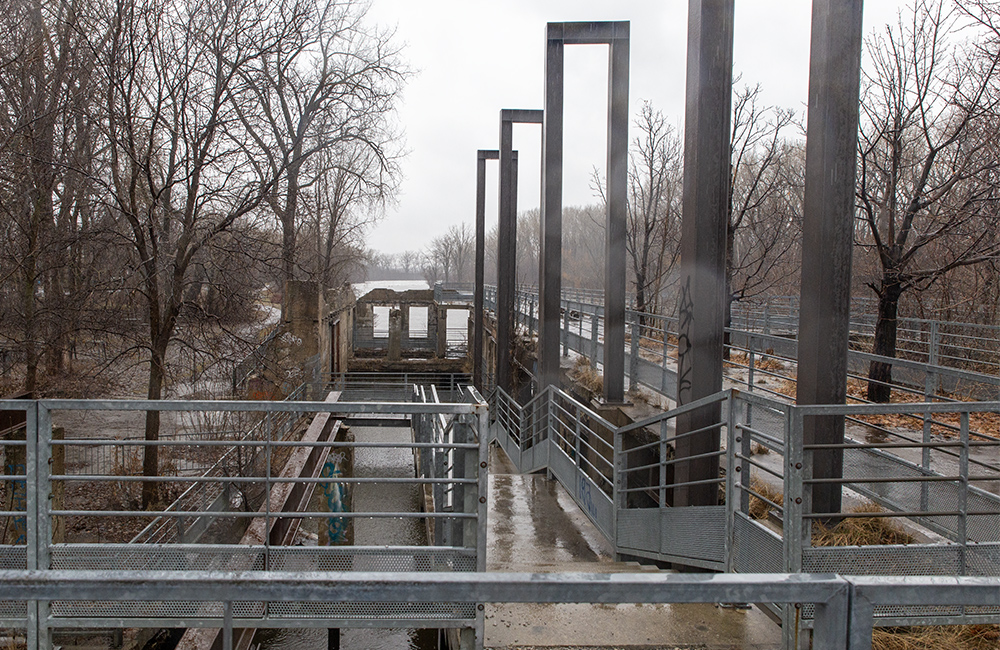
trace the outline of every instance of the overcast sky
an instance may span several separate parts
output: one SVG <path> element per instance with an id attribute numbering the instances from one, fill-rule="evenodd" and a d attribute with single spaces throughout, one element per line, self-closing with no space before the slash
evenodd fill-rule
<path id="1" fill-rule="evenodd" d="M 405 88 L 398 113 L 409 153 L 401 165 L 404 176 L 397 200 L 370 234 L 368 247 L 388 254 L 421 249 L 455 223 L 474 224 L 476 150 L 498 148 L 500 109 L 542 109 L 544 35 L 546 22 L 630 20 L 630 113 L 634 119 L 643 101 L 651 101 L 679 130 L 682 126 L 685 84 L 687 0 L 373 0 L 368 20 L 393 28 L 415 73 Z M 734 72 L 742 76 L 742 84 L 762 84 L 765 102 L 803 112 L 807 98 L 810 4 L 809 0 L 736 0 Z M 590 183 L 591 171 L 596 165 L 603 170 L 606 152 L 607 46 L 572 46 L 565 49 L 564 206 L 595 203 Z M 518 211 L 539 206 L 540 125 L 514 125 L 514 148 L 519 151 Z M 906 0 L 867 0 L 864 17 L 866 35 L 892 21 Z M 496 163 L 488 163 L 487 229 L 496 223 Z"/>

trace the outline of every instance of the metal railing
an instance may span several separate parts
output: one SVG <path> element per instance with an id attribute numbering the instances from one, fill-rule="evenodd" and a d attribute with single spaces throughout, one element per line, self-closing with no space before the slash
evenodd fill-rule
<path id="1" fill-rule="evenodd" d="M 988 576 L 1000 582 L 1000 440 L 981 431 L 1000 424 L 1000 402 L 819 406 L 801 407 L 733 389 L 619 428 L 563 392 L 550 387 L 523 407 L 499 390 L 491 394 L 492 435 L 521 472 L 549 470 L 621 555 L 740 573 L 829 573 L 884 576 L 895 575 Z M 969 607 L 876 607 L 872 612 L 878 625 L 956 624 L 1000 621 L 1000 601 Z M 841 445 L 802 445 L 803 420 L 821 415 L 846 418 L 847 436 Z M 859 519 L 878 524 L 883 536 L 857 541 L 821 526 L 827 521 Z M 672 507 L 681 489 L 707 485 L 718 487 L 719 505 Z M 845 507 L 836 513 L 811 511 L 814 488 L 840 485 Z M 701 429 L 677 434 L 677 417 L 715 404 L 722 416 Z M 673 456 L 680 439 L 718 433 L 718 447 L 681 459 Z M 844 471 L 841 479 L 813 478 L 813 455 L 842 454 Z M 715 458 L 720 466 L 718 475 L 680 481 L 682 463 Z M 802 624 L 811 626 L 813 611 L 807 607 L 799 612 Z M 795 627 L 790 610 L 784 612 L 787 630 Z"/>
<path id="2" fill-rule="evenodd" d="M 485 539 L 487 475 L 478 468 L 486 455 L 486 407 L 476 392 L 466 388 L 460 402 L 314 402 L 79 400 L 0 401 L 0 410 L 26 411 L 26 441 L 3 441 L 4 448 L 21 449 L 26 460 L 22 471 L 4 471 L 0 483 L 19 488 L 24 500 L 0 514 L 1 522 L 21 521 L 25 532 L 22 540 L 0 539 L 0 569 L 79 576 L 108 571 L 125 579 L 146 572 L 242 571 L 279 573 L 301 571 L 472 572 L 485 570 Z M 143 599 L 124 590 L 101 599 L 57 598 L 38 600 L 9 598 L 5 583 L 0 608 L 0 628 L 27 630 L 31 648 L 49 648 L 51 631 L 62 628 L 221 626 L 227 609 L 207 596 L 172 601 L 153 590 Z M 270 604 L 241 598 L 228 613 L 244 627 L 356 626 L 481 628 L 481 617 L 472 604 L 432 602 L 412 605 L 398 601 L 371 603 L 306 602 L 280 598 Z M 220 458 L 211 472 L 194 476 L 162 463 L 157 477 L 143 476 L 140 464 L 126 472 L 101 472 L 94 468 L 55 471 L 49 460 L 61 450 L 92 444 L 162 451 L 194 447 Z M 280 422 L 322 413 L 336 419 L 364 416 L 402 416 L 419 424 L 437 418 L 449 422 L 447 436 L 411 437 L 409 428 L 394 428 L 391 437 L 366 438 L 354 426 L 355 438 L 282 436 Z M 223 440 L 217 435 L 169 435 L 179 420 L 206 413 L 252 414 L 265 434 Z M 443 534 L 386 544 L 392 536 L 370 532 L 353 545 L 316 546 L 317 531 L 345 522 L 376 528 L 432 522 Z M 100 434 L 100 413 L 160 411 L 163 436 L 160 440 L 116 440 Z M 87 424 L 98 427 L 84 440 L 67 429 L 67 440 L 52 439 L 52 420 L 69 411 L 90 413 Z M 427 511 L 411 508 L 419 499 L 406 497 L 404 505 L 381 503 L 383 494 L 405 489 L 419 495 L 426 488 L 448 491 L 447 504 L 433 498 Z M 170 506 L 137 507 L 139 488 L 154 483 L 167 503 L 173 494 L 185 495 Z M 355 492 L 349 508 L 335 508 L 322 495 L 309 502 L 313 490 L 344 496 L 342 488 Z M 234 454 L 253 460 L 252 471 L 236 471 L 223 461 Z M 448 472 L 414 472 L 418 458 L 433 469 L 448 457 Z M 351 473 L 343 472 L 346 455 L 364 466 Z M 284 546 L 297 529 L 306 546 Z M 116 485 L 132 487 L 128 499 L 107 487 Z M 280 504 L 303 502 L 307 507 L 285 511 Z M 283 474 L 293 462 L 303 473 Z M 365 490 L 379 496 L 357 501 Z M 380 459 L 389 457 L 395 465 L 383 467 Z M 367 453 L 374 462 L 359 459 Z"/>
<path id="3" fill-rule="evenodd" d="M 979 400 L 1000 400 L 1000 376 L 939 364 L 940 355 L 931 355 L 929 363 L 909 358 L 889 358 L 851 349 L 848 354 L 848 369 L 850 384 L 856 391 L 867 385 L 869 364 L 874 361 L 890 364 L 893 370 L 891 388 L 910 399 L 953 401 L 956 395 L 966 395 Z M 724 366 L 724 376 L 731 385 L 780 397 L 795 396 L 797 345 L 795 338 L 780 335 L 773 327 L 767 332 L 734 328 L 726 329 L 730 341 L 725 350 L 730 358 Z M 642 385 L 672 400 L 676 394 L 677 318 L 627 310 L 625 364 L 629 386 Z M 571 351 L 589 360 L 594 367 L 603 362 L 603 324 L 604 310 L 602 305 L 564 297 L 561 303 L 561 341 L 564 355 Z M 520 291 L 516 298 L 517 323 L 530 335 L 538 331 L 538 296 L 530 291 Z M 487 309 L 495 309 L 496 289 L 487 285 L 483 302 Z"/>
<path id="4" fill-rule="evenodd" d="M 136 599 L 156 598 L 173 602 L 209 598 L 221 613 L 202 622 L 222 628 L 223 650 L 233 648 L 233 628 L 247 625 L 239 609 L 248 602 L 278 606 L 288 601 L 342 603 L 404 602 L 417 606 L 424 603 L 450 603 L 457 607 L 476 607 L 486 602 L 599 603 L 672 603 L 745 602 L 758 597 L 777 603 L 811 604 L 816 614 L 812 647 L 818 650 L 867 650 L 871 649 L 872 611 L 876 606 L 915 605 L 938 602 L 953 606 L 1000 599 L 1000 586 L 995 581 L 979 579 L 898 578 L 877 580 L 826 575 L 737 575 L 549 574 L 544 581 L 536 574 L 486 573 L 464 574 L 443 573 L 259 572 L 251 574 L 228 572 L 122 572 L 0 571 L 1 599 L 35 599 L 41 601 Z"/>

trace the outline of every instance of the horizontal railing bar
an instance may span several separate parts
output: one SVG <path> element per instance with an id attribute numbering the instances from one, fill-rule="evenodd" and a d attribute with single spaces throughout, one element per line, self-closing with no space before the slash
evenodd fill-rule
<path id="1" fill-rule="evenodd" d="M 667 467 L 686 462 L 700 459 L 716 457 L 725 455 L 725 450 L 717 450 L 712 452 L 682 457 L 675 457 L 669 460 L 633 467 L 623 468 L 620 473 L 625 474 L 646 469 L 663 466 Z"/>
<path id="2" fill-rule="evenodd" d="M 757 492 L 748 486 L 744 484 L 739 484 L 739 487 L 744 491 L 765 502 L 780 511 L 784 511 L 783 505 L 777 503 Z"/>
<path id="3" fill-rule="evenodd" d="M 784 440 L 770 435 L 759 430 L 743 424 L 738 423 L 735 428 L 739 431 L 744 431 L 750 433 L 754 437 L 768 441 L 782 447 L 784 446 Z"/>
<path id="4" fill-rule="evenodd" d="M 804 518 L 812 519 L 821 518 L 869 518 L 892 517 L 947 517 L 964 515 L 969 516 L 977 516 L 1000 515 L 1000 511 L 968 511 L 964 513 L 957 511 L 884 511 L 872 513 L 858 513 L 854 512 L 840 513 L 805 513 L 801 515 Z"/>
<path id="5" fill-rule="evenodd" d="M 926 443 L 913 441 L 905 443 L 815 443 L 802 445 L 802 450 L 839 449 L 874 449 L 897 448 L 960 448 L 964 446 L 962 442 L 934 442 Z M 974 444 L 976 446 L 1000 446 L 996 443 L 983 442 Z M 971 441 L 968 446 L 975 446 Z"/>
<path id="6" fill-rule="evenodd" d="M 331 448 L 435 449 L 457 449 L 478 450 L 478 443 L 458 443 L 436 442 L 423 443 L 393 442 L 304 441 L 292 441 L 242 438 L 238 440 L 221 441 L 217 440 L 191 441 L 129 439 L 125 440 L 103 439 L 99 440 L 83 439 L 52 441 L 52 446 L 85 447 L 131 446 L 138 447 L 146 446 L 203 447 L 268 447 Z"/>
<path id="7" fill-rule="evenodd" d="M 636 488 L 620 489 L 619 493 L 645 492 L 649 490 L 657 489 L 673 489 L 698 485 L 713 484 L 717 484 L 723 482 L 725 478 L 717 478 L 713 479 L 708 479 L 669 484 L 660 484 Z"/>
<path id="8" fill-rule="evenodd" d="M 577 573 L 474 573 L 452 572 L 400 573 L 360 572 L 271 572 L 149 571 L 138 572 L 74 570 L 26 571 L 0 570 L 0 600 L 104 600 L 330 602 L 466 602 L 609 603 L 704 602 L 824 602 L 847 593 L 849 581 L 831 574 L 673 574 L 627 573 L 599 574 Z"/>
<path id="9" fill-rule="evenodd" d="M 748 463 L 754 467 L 780 479 L 784 479 L 784 476 L 780 473 L 762 464 L 755 461 L 751 458 L 738 453 L 734 455 L 736 458 Z"/>
<path id="10" fill-rule="evenodd" d="M 797 412 L 804 416 L 815 415 L 851 415 L 855 416 L 887 414 L 922 415 L 931 415 L 936 413 L 989 412 L 1000 412 L 1000 402 L 953 402 L 947 403 L 935 402 L 925 403 L 870 404 L 847 405 L 843 404 L 827 404 L 799 405 L 794 407 Z"/>
<path id="11" fill-rule="evenodd" d="M 923 475 L 925 476 L 887 477 L 861 477 L 839 478 L 825 478 L 803 479 L 803 484 L 841 484 L 864 483 L 899 483 L 916 482 L 920 483 L 927 482 L 955 482 L 963 480 L 961 476 Z"/>
<path id="12" fill-rule="evenodd" d="M 366 477 L 362 478 L 338 477 L 297 477 L 213 476 L 196 475 L 184 476 L 165 476 L 159 475 L 152 477 L 131 475 L 123 476 L 101 475 L 62 475 L 51 475 L 52 480 L 108 482 L 167 482 L 206 483 L 272 484 L 289 483 L 318 484 L 323 483 L 359 483 L 433 484 L 437 483 L 446 484 L 478 484 L 478 478 L 442 478 Z"/>
<path id="13" fill-rule="evenodd" d="M 226 518 L 264 518 L 268 516 L 265 512 L 227 511 L 212 512 L 198 511 L 121 511 L 95 510 L 91 511 L 77 510 L 50 510 L 49 514 L 53 516 L 133 517 L 179 517 L 208 516 Z M 331 518 L 335 517 L 358 518 L 437 518 L 474 519 L 478 518 L 478 513 L 446 512 L 348 512 L 271 511 L 269 515 L 272 519 L 277 518 Z"/>
<path id="14" fill-rule="evenodd" d="M 476 414 L 487 404 L 462 402 L 447 403 L 399 402 L 337 402 L 206 400 L 89 400 L 43 399 L 37 401 L 40 407 L 50 410 L 143 411 L 198 411 L 219 412 L 228 411 L 351 414 L 363 413 L 424 414 Z M 0 409 L 8 401 L 0 400 Z M 25 409 L 22 401 L 21 410 Z"/>
<path id="15" fill-rule="evenodd" d="M 680 415 L 705 406 L 726 401 L 732 397 L 735 391 L 727 390 L 719 393 L 695 400 L 664 413 L 641 420 L 625 426 L 618 429 L 618 433 L 622 434 L 654 424 L 666 419 L 673 419 Z M 712 427 L 712 429 L 725 423 L 720 423 Z"/>

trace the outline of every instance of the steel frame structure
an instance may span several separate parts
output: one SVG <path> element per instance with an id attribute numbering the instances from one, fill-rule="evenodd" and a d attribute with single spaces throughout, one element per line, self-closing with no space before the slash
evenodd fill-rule
<path id="1" fill-rule="evenodd" d="M 497 282 L 498 300 L 502 308 L 496 311 L 497 319 L 497 341 L 496 384 L 510 392 L 512 385 L 511 349 L 515 309 L 514 302 L 516 291 L 517 192 L 517 168 L 513 147 L 513 127 L 514 123 L 527 124 L 543 124 L 543 111 L 536 109 L 501 109 L 500 114 L 499 151 L 500 168 L 499 173 L 499 205 L 497 267 Z"/>
<path id="2" fill-rule="evenodd" d="M 564 47 L 575 44 L 609 44 L 606 221 L 606 258 L 604 303 L 607 316 L 603 395 L 607 403 L 622 403 L 624 399 L 624 357 L 621 351 L 624 345 L 626 266 L 625 257 L 628 148 L 629 22 L 580 22 L 548 23 L 546 34 L 545 85 L 542 160 L 541 242 L 539 288 L 539 301 L 538 377 L 540 388 L 559 384 L 562 229 Z"/>

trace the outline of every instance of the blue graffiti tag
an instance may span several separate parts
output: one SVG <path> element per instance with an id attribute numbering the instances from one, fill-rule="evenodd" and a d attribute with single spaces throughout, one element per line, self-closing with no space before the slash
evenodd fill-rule
<path id="1" fill-rule="evenodd" d="M 330 512 L 348 512 L 348 488 L 346 484 L 338 482 L 321 483 L 323 493 L 326 499 L 327 505 Z M 342 517 L 331 517 L 326 520 L 329 544 L 346 543 L 347 539 L 348 518 Z M 343 461 L 343 454 L 338 454 L 328 459 L 324 465 L 321 474 L 321 478 L 338 478 L 343 475 L 338 464 Z"/>
<path id="2" fill-rule="evenodd" d="M 596 507 L 593 500 L 591 492 L 591 488 L 585 477 L 581 475 L 579 478 L 579 485 L 578 492 L 580 503 L 591 515 L 596 516 Z"/>

